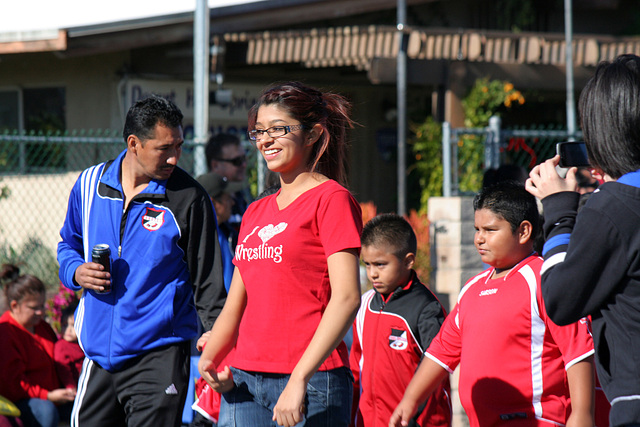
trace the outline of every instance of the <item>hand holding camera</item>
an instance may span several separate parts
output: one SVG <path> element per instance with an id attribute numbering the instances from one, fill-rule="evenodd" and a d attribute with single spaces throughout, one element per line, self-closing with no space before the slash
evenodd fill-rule
<path id="1" fill-rule="evenodd" d="M 556 145 L 557 155 L 533 168 L 525 184 L 528 191 L 540 199 L 558 192 L 569 191 L 576 191 L 577 185 L 576 174 L 578 166 L 589 166 L 586 148 L 583 142 L 561 142 Z"/>

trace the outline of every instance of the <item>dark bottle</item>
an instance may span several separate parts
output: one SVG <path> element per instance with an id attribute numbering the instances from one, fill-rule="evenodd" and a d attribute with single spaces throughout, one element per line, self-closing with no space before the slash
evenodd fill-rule
<path id="1" fill-rule="evenodd" d="M 111 265 L 110 256 L 111 252 L 110 248 L 108 244 L 98 244 L 93 247 L 92 252 L 92 260 L 94 263 L 98 263 L 104 266 L 104 271 L 109 272 L 111 271 Z M 103 294 L 107 294 L 111 292 L 111 283 L 104 287 L 104 291 L 95 291 L 96 293 Z"/>

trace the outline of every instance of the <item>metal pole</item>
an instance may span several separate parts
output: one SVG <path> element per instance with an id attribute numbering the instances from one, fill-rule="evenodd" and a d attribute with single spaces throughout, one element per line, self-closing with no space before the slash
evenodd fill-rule
<path id="1" fill-rule="evenodd" d="M 397 23 L 398 39 L 397 72 L 397 166 L 398 188 L 398 195 L 397 214 L 403 216 L 406 214 L 406 135 L 407 131 L 406 126 L 406 40 L 405 32 L 406 10 L 406 0 L 397 0 Z"/>
<path id="2" fill-rule="evenodd" d="M 568 140 L 573 141 L 576 130 L 576 118 L 574 92 L 573 62 L 572 29 L 572 0 L 564 0 L 565 10 L 565 41 L 566 47 L 565 51 L 566 65 L 566 103 L 567 125 L 567 129 L 569 136 Z"/>
<path id="3" fill-rule="evenodd" d="M 452 193 L 452 182 L 451 168 L 452 164 L 451 155 L 451 130 L 449 122 L 443 122 L 442 127 L 442 152 L 443 174 L 443 197 L 451 197 Z"/>
<path id="4" fill-rule="evenodd" d="M 499 116 L 491 116 L 489 120 L 489 133 L 486 144 L 485 151 L 485 169 L 498 168 L 500 165 L 500 136 L 501 120 Z"/>
<path id="5" fill-rule="evenodd" d="M 209 101 L 209 13 L 208 0 L 197 0 L 194 18 L 194 107 L 194 141 L 195 145 L 194 158 L 194 174 L 197 176 L 204 173 L 209 169 L 206 163 L 205 152 L 204 147 L 207 141 L 208 133 Z"/>

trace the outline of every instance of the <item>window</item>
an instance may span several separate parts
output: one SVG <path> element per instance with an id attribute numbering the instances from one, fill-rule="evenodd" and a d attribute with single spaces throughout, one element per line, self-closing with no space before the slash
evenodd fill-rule
<path id="1" fill-rule="evenodd" d="M 0 90 L 0 132 L 15 129 L 20 129 L 19 114 L 20 109 L 19 104 L 19 94 L 18 90 Z"/>
<path id="2" fill-rule="evenodd" d="M 47 133 L 48 132 L 64 131 L 66 127 L 65 112 L 66 99 L 64 88 L 38 88 L 36 89 L 23 89 L 23 106 L 24 126 L 26 131 L 31 131 Z"/>
<path id="3" fill-rule="evenodd" d="M 65 167 L 66 149 L 64 144 L 47 140 L 46 136 L 59 135 L 66 130 L 66 119 L 65 114 L 66 98 L 65 89 L 57 87 L 41 88 L 10 89 L 0 90 L 0 171 L 14 173 L 45 172 L 58 170 Z M 29 136 L 36 135 L 33 139 L 13 137 L 16 130 Z"/>

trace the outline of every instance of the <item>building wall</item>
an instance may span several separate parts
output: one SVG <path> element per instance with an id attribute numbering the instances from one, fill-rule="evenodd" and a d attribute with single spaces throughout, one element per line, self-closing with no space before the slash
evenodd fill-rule
<path id="1" fill-rule="evenodd" d="M 122 52 L 74 58 L 63 58 L 51 53 L 13 55 L 3 56 L 0 65 L 0 89 L 4 87 L 64 87 L 66 96 L 66 130 L 93 129 L 112 129 L 117 131 L 122 128 L 127 106 L 123 105 L 120 94 L 122 77 L 120 71 L 126 68 L 129 61 L 129 53 Z M 328 69 L 320 75 L 315 71 L 302 69 L 295 73 L 287 74 L 288 79 L 299 79 L 317 87 L 342 93 L 353 102 L 353 115 L 357 124 L 351 133 L 350 166 L 350 187 L 359 201 L 373 201 L 381 211 L 394 211 L 397 206 L 396 146 L 395 137 L 395 86 L 386 85 L 374 86 L 369 83 L 364 74 L 346 79 L 341 77 L 339 70 Z M 237 78 L 226 86 L 240 87 L 244 84 L 254 92 L 254 88 L 263 86 L 270 82 L 282 80 L 282 76 L 254 74 L 254 77 Z M 209 123 L 214 129 L 219 123 L 213 116 Z M 429 98 L 430 94 L 426 89 L 422 97 Z M 246 124 L 246 111 L 241 121 Z"/>
<path id="2" fill-rule="evenodd" d="M 121 127 L 120 114 L 117 103 L 117 83 L 119 79 L 117 74 L 127 62 L 128 52 L 89 56 L 78 58 L 61 58 L 52 53 L 12 55 L 4 55 L 0 63 L 0 87 L 64 87 L 66 92 L 66 113 L 67 129 L 79 129 Z"/>
<path id="3" fill-rule="evenodd" d="M 350 153 L 350 178 L 351 188 L 359 202 L 375 202 L 379 212 L 395 211 L 397 203 L 397 186 L 395 146 L 395 123 L 385 122 L 383 107 L 386 99 L 395 97 L 395 88 L 379 87 L 381 88 L 363 88 L 355 92 L 353 97 L 354 107 L 354 118 L 357 124 L 352 132 L 352 145 Z"/>

